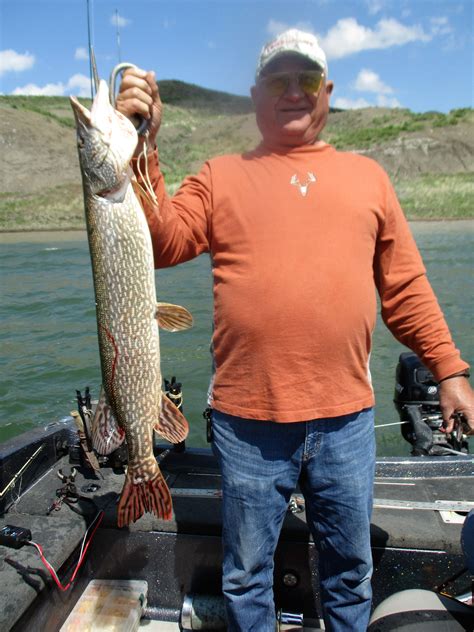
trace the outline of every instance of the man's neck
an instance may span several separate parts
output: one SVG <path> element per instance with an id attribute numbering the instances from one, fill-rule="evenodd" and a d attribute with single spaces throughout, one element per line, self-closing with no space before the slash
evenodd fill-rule
<path id="1" fill-rule="evenodd" d="M 305 147 L 311 147 L 319 149 L 327 145 L 326 142 L 317 138 L 312 143 L 308 142 L 292 144 L 289 143 L 287 144 L 279 142 L 275 142 L 270 139 L 263 138 L 262 142 L 264 146 L 272 150 L 283 153 L 290 152 L 290 151 Z"/>

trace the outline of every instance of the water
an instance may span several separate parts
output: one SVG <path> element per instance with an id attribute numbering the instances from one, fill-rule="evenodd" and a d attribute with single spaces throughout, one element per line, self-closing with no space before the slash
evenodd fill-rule
<path id="1" fill-rule="evenodd" d="M 90 261 L 85 233 L 0 234 L 0 259 L 2 303 L 0 307 L 1 380 L 0 391 L 0 441 L 34 427 L 43 426 L 68 414 L 75 406 L 75 390 L 90 385 L 94 397 L 98 395 L 100 373 Z M 209 343 L 211 334 L 212 294 L 209 257 L 203 256 L 197 260 L 157 273 L 157 289 L 160 300 L 182 304 L 194 314 L 195 327 L 191 330 L 174 334 L 161 332 L 162 372 L 165 377 L 177 376 L 184 386 L 184 408 L 191 425 L 189 445 L 205 446 L 205 426 L 202 418 L 210 375 Z M 472 334 L 473 294 L 472 270 L 473 258 L 472 250 L 474 222 L 414 223 L 412 228 L 428 269 L 428 274 L 445 314 L 456 342 L 468 362 L 474 361 L 474 342 Z M 380 320 L 375 332 L 371 366 L 377 402 L 376 424 L 398 421 L 393 405 L 394 373 L 399 354 L 405 349 L 393 339 Z M 409 445 L 401 439 L 399 426 L 377 429 L 378 455 L 409 454 Z"/>

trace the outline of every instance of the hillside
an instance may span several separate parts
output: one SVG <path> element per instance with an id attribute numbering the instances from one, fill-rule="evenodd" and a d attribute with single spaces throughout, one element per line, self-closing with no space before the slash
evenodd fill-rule
<path id="1" fill-rule="evenodd" d="M 401 109 L 368 108 L 361 110 L 331 112 L 324 138 L 339 148 L 362 153 L 379 161 L 392 177 L 407 215 L 411 218 L 464 218 L 473 216 L 474 173 L 474 109 L 457 109 L 446 115 L 433 112 L 417 114 Z M 82 193 L 72 112 L 67 97 L 40 97 L 0 96 L 0 230 L 28 230 L 84 227 Z M 160 92 L 165 105 L 163 122 L 159 138 L 160 155 L 169 190 L 174 192 L 185 175 L 195 172 L 206 158 L 219 154 L 243 151 L 256 145 L 259 139 L 250 99 L 213 91 L 176 81 L 161 81 Z"/>

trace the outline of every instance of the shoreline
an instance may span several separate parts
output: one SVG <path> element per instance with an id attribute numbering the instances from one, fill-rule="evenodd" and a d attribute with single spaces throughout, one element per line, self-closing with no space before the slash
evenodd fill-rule
<path id="1" fill-rule="evenodd" d="M 75 242 L 87 240 L 87 232 L 85 228 L 59 228 L 57 229 L 37 229 L 31 230 L 23 229 L 4 231 L 0 230 L 0 244 L 12 244 L 24 242 L 29 243 L 39 243 L 51 241 L 66 241 Z M 412 219 L 408 220 L 409 224 L 417 228 L 414 230 L 432 227 L 436 224 L 442 225 L 449 230 L 448 227 L 463 228 L 474 233 L 474 218 L 460 219 L 453 218 L 431 219 Z"/>
<path id="2" fill-rule="evenodd" d="M 53 227 L 49 228 L 27 228 L 5 229 L 0 228 L 0 239 L 2 235 L 29 234 L 27 235 L 50 233 L 54 234 L 59 233 L 86 233 L 87 229 L 84 227 Z M 433 223 L 437 222 L 441 223 L 464 222 L 474 222 L 474 216 L 472 217 L 463 217 L 459 218 L 455 217 L 442 217 L 420 218 L 407 218 L 408 223 Z"/>
<path id="3" fill-rule="evenodd" d="M 11 244 L 24 242 L 27 243 L 41 243 L 51 241 L 57 242 L 60 235 L 62 241 L 87 241 L 87 235 L 86 229 L 44 229 L 38 230 L 30 230 L 0 231 L 0 244 Z"/>

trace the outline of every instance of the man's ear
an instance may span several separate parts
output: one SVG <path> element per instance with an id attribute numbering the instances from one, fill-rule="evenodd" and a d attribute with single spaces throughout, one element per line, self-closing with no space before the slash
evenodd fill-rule
<path id="1" fill-rule="evenodd" d="M 325 85 L 326 92 L 329 97 L 331 95 L 333 91 L 334 85 L 333 81 L 327 81 Z"/>

